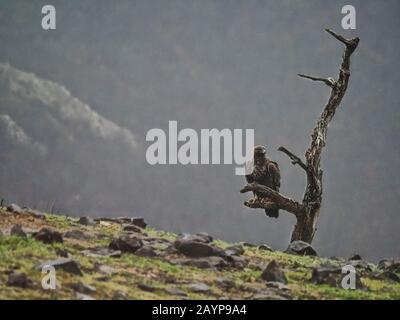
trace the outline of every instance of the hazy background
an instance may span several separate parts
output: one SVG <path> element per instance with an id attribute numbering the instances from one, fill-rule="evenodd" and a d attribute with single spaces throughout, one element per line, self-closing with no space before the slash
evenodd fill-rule
<path id="1" fill-rule="evenodd" d="M 144 216 L 151 226 L 178 232 L 206 231 L 215 236 L 232 241 L 264 242 L 278 249 L 285 249 L 289 240 L 295 218 L 283 211 L 279 220 L 269 219 L 260 211 L 248 210 L 241 204 L 249 196 L 237 193 L 244 184 L 244 178 L 234 175 L 234 165 L 149 166 L 145 161 L 146 133 L 150 128 L 168 128 L 168 120 L 177 120 L 179 128 L 255 128 L 256 142 L 269 146 L 270 157 L 279 162 L 282 174 L 282 193 L 301 200 L 304 188 L 304 173 L 276 150 L 281 144 L 302 156 L 309 143 L 309 135 L 328 97 L 329 88 L 297 78 L 297 72 L 336 77 L 342 53 L 342 46 L 322 30 L 327 26 L 347 36 L 359 36 L 362 40 L 352 60 L 352 74 L 348 91 L 329 130 L 327 146 L 323 153 L 324 199 L 314 245 L 322 255 L 349 255 L 355 251 L 370 259 L 400 255 L 400 216 L 398 201 L 400 194 L 399 95 L 400 1 L 350 1 L 357 8 L 357 31 L 341 30 L 341 7 L 349 1 L 207 1 L 203 0 L 161 1 L 101 1 L 97 0 L 61 1 L 10 1 L 0 0 L 0 198 L 21 204 L 72 215 Z M 46 4 L 55 5 L 57 12 L 57 31 L 41 30 L 41 7 Z"/>

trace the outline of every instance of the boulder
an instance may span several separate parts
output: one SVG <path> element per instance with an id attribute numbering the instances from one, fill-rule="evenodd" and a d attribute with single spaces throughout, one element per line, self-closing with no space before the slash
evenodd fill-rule
<path id="1" fill-rule="evenodd" d="M 90 238 L 90 236 L 79 230 L 74 230 L 76 229 L 72 230 L 71 230 L 64 233 L 64 238 L 68 238 L 78 240 L 86 240 Z"/>
<path id="2" fill-rule="evenodd" d="M 122 229 L 123 231 L 127 232 L 131 232 L 142 233 L 142 229 L 139 227 L 133 224 L 123 224 Z"/>
<path id="3" fill-rule="evenodd" d="M 41 270 L 46 266 L 52 266 L 57 270 L 61 269 L 62 270 L 69 273 L 82 276 L 83 274 L 77 261 L 74 260 L 69 258 L 59 258 L 59 259 L 48 261 L 42 263 L 36 267 L 37 270 Z"/>
<path id="4" fill-rule="evenodd" d="M 190 259 L 177 262 L 182 265 L 196 267 L 202 269 L 221 269 L 225 268 L 229 265 L 228 264 L 223 258 L 214 256 L 209 256 L 211 257 L 204 257 L 202 258 Z"/>
<path id="5" fill-rule="evenodd" d="M 196 242 L 205 243 L 207 244 L 212 242 L 213 240 L 213 238 L 208 234 L 204 232 L 200 232 L 195 234 L 191 234 L 183 233 L 178 235 L 176 239 L 178 241 L 192 241 Z"/>
<path id="6" fill-rule="evenodd" d="M 291 254 L 301 255 L 316 256 L 318 255 L 316 251 L 309 243 L 302 241 L 292 241 L 285 252 Z"/>
<path id="7" fill-rule="evenodd" d="M 105 247 L 93 247 L 95 248 L 90 248 L 82 251 L 81 253 L 86 256 L 89 257 L 95 258 L 104 257 L 108 257 L 119 258 L 121 255 L 121 251 L 119 250 L 113 250 L 109 248 Z"/>
<path id="8" fill-rule="evenodd" d="M 225 250 L 225 252 L 227 256 L 236 255 L 240 255 L 244 254 L 245 250 L 244 249 L 241 245 L 235 245 L 233 246 L 227 247 Z"/>
<path id="9" fill-rule="evenodd" d="M 112 241 L 109 245 L 109 249 L 116 250 L 118 250 L 124 253 L 134 253 L 143 246 L 141 239 L 135 237 L 129 236 L 120 236 L 120 237 L 113 240 Z"/>
<path id="10" fill-rule="evenodd" d="M 43 228 L 40 230 L 32 234 L 33 238 L 46 244 L 49 244 L 57 242 L 61 243 L 63 242 L 63 238 L 61 234 L 57 231 L 47 228 Z"/>
<path id="11" fill-rule="evenodd" d="M 216 247 L 210 245 L 203 242 L 199 242 L 191 240 L 176 240 L 174 243 L 175 248 L 181 253 L 189 257 L 198 258 L 200 257 L 217 256 L 225 258 L 226 256 L 224 251 Z"/>
<path id="12" fill-rule="evenodd" d="M 143 217 L 121 217 L 117 219 L 121 222 L 119 223 L 125 223 L 137 226 L 144 229 L 145 228 L 147 227 L 147 223 L 145 221 Z"/>
<path id="13" fill-rule="evenodd" d="M 349 259 L 349 261 L 358 261 L 362 260 L 362 257 L 358 254 L 353 254 Z"/>
<path id="14" fill-rule="evenodd" d="M 275 250 L 271 249 L 273 248 L 265 244 L 262 244 L 258 246 L 257 249 L 260 250 L 272 252 Z"/>
<path id="15" fill-rule="evenodd" d="M 137 255 L 143 257 L 148 257 L 150 258 L 155 257 L 159 255 L 156 250 L 152 247 L 147 245 L 140 248 L 134 253 Z"/>
<path id="16" fill-rule="evenodd" d="M 93 287 L 89 285 L 82 282 L 79 282 L 75 283 L 69 284 L 69 287 L 76 291 L 80 293 L 86 294 L 90 294 L 96 292 L 96 289 Z"/>
<path id="17" fill-rule="evenodd" d="M 381 260 L 378 264 L 378 268 L 388 271 L 400 273 L 400 258 L 394 258 L 390 259 L 385 259 Z"/>
<path id="18" fill-rule="evenodd" d="M 96 224 L 92 218 L 84 216 L 85 217 L 80 217 L 77 222 L 82 225 L 87 226 L 94 226 Z"/>
<path id="19" fill-rule="evenodd" d="M 209 286 L 203 283 L 195 283 L 187 285 L 187 289 L 193 292 L 198 293 L 209 293 L 210 291 L 210 290 Z"/>
<path id="20" fill-rule="evenodd" d="M 21 207 L 16 204 L 13 203 L 9 205 L 6 208 L 6 209 L 9 213 L 10 212 L 19 214 L 24 212 L 24 211 Z"/>
<path id="21" fill-rule="evenodd" d="M 26 274 L 21 272 L 17 272 L 13 271 L 14 272 L 9 273 L 7 281 L 7 286 L 17 287 L 24 288 L 28 287 L 31 281 L 28 278 Z"/>
<path id="22" fill-rule="evenodd" d="M 16 224 L 14 225 L 13 225 L 10 231 L 10 235 L 18 236 L 22 238 L 27 238 L 27 234 L 24 231 L 21 225 L 20 224 Z"/>
<path id="23" fill-rule="evenodd" d="M 288 282 L 284 273 L 281 269 L 278 264 L 275 260 L 272 260 L 267 266 L 262 273 L 261 278 L 266 281 L 271 282 L 277 282 L 285 284 Z"/>

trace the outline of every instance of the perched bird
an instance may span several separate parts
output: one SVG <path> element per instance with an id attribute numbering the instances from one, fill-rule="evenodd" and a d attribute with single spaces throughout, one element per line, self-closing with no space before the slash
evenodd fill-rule
<path id="1" fill-rule="evenodd" d="M 275 191 L 279 191 L 280 185 L 280 172 L 279 167 L 277 163 L 271 160 L 266 157 L 266 149 L 264 146 L 258 145 L 254 147 L 253 156 L 253 169 L 250 173 L 245 176 L 248 183 L 251 183 L 255 182 L 262 185 L 269 187 Z M 277 218 L 279 215 L 279 209 L 265 209 L 266 216 Z M 257 192 L 253 192 L 256 200 L 260 198 L 265 198 L 265 196 Z"/>

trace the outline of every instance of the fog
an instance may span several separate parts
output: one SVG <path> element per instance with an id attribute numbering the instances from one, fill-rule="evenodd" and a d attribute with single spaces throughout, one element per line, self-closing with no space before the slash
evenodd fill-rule
<path id="1" fill-rule="evenodd" d="M 57 30 L 46 31 L 41 28 L 41 8 L 50 1 L 0 1 L 0 197 L 5 201 L 70 215 L 115 216 L 144 216 L 152 227 L 178 232 L 204 231 L 224 240 L 266 243 L 277 249 L 286 248 L 295 221 L 291 214 L 282 211 L 279 220 L 267 218 L 263 211 L 244 208 L 243 203 L 249 196 L 238 193 L 245 182 L 243 177 L 235 175 L 235 165 L 149 165 L 146 161 L 146 133 L 154 127 L 168 131 L 168 120 L 177 120 L 179 128 L 255 129 L 255 142 L 267 146 L 268 156 L 279 163 L 282 176 L 282 193 L 301 201 L 306 178 L 300 168 L 292 166 L 288 158 L 276 150 L 281 144 L 301 156 L 309 145 L 312 129 L 329 95 L 329 87 L 298 78 L 297 73 L 337 77 L 343 47 L 323 30 L 328 27 L 348 37 L 360 36 L 360 44 L 352 59 L 350 84 L 347 93 L 330 126 L 322 160 L 324 195 L 314 246 L 323 255 L 347 256 L 356 252 L 371 260 L 400 255 L 400 224 L 398 200 L 400 193 L 399 93 L 400 5 L 399 1 L 351 1 L 357 11 L 357 30 L 342 31 L 340 9 L 348 2 L 314 0 L 216 1 L 104 1 L 95 0 L 51 1 L 57 11 Z"/>

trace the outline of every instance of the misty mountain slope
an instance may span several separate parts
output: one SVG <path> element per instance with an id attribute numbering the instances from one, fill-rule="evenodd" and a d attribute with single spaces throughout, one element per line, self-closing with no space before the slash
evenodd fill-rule
<path id="1" fill-rule="evenodd" d="M 350 260 L 341 258 L 330 259 L 308 255 L 298 255 L 275 251 L 266 245 L 259 246 L 249 243 L 229 243 L 215 239 L 206 233 L 179 235 L 147 227 L 144 219 L 130 217 L 89 219 L 84 217 L 79 219 L 58 215 L 47 214 L 29 209 L 22 209 L 15 205 L 0 208 L 0 299 L 211 299 L 279 299 L 400 299 L 399 260 L 385 260 L 376 265 L 354 256 Z M 347 290 L 342 288 L 341 283 L 343 276 L 341 269 L 345 265 L 352 265 L 356 271 L 356 289 Z M 42 283 L 50 285 L 49 277 L 43 282 L 42 266 L 55 266 L 56 290 L 43 290 Z M 315 254 L 309 248 L 306 254 Z"/>
<path id="2" fill-rule="evenodd" d="M 0 129 L 3 134 L 1 142 L 2 151 L 1 156 L 2 164 L 0 178 L 3 186 L 8 185 L 10 190 L 1 196 L 18 197 L 37 201 L 31 205 L 43 206 L 53 201 L 67 207 L 95 192 L 99 195 L 106 192 L 111 185 L 106 185 L 109 176 L 118 176 L 118 153 L 133 158 L 140 145 L 131 132 L 97 113 L 92 108 L 75 97 L 65 87 L 50 81 L 44 80 L 32 74 L 21 71 L 7 64 L 0 64 Z M 99 183 L 97 189 L 88 188 L 86 184 L 88 180 L 93 184 L 96 178 Z M 32 187 L 37 188 L 32 198 Z M 60 199 L 64 195 L 68 195 L 67 199 Z M 58 190 L 52 189 L 56 183 Z"/>

